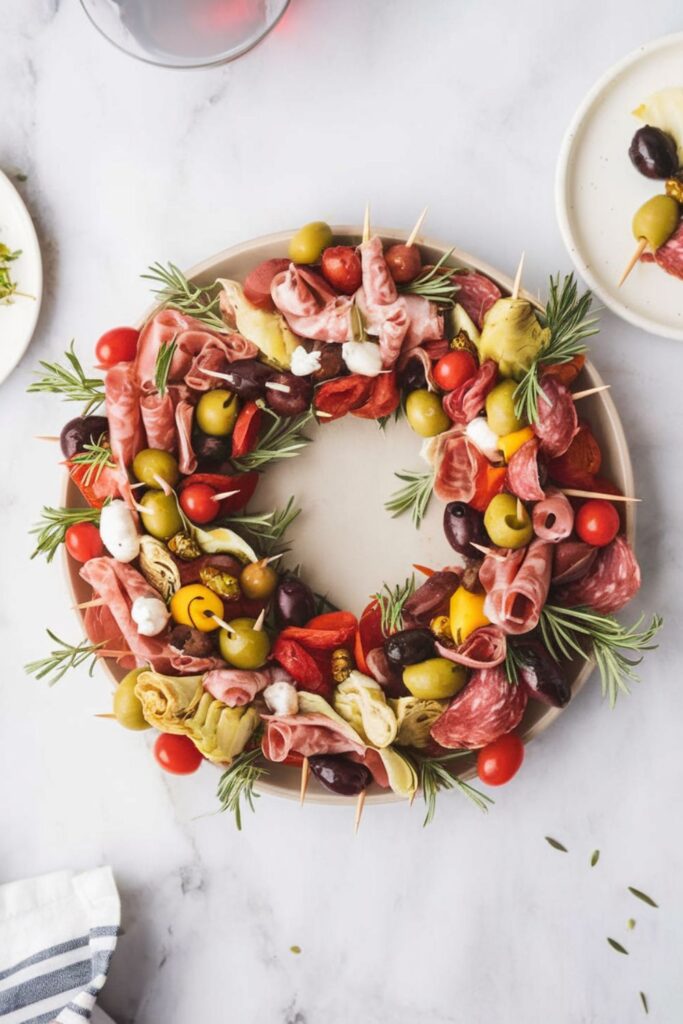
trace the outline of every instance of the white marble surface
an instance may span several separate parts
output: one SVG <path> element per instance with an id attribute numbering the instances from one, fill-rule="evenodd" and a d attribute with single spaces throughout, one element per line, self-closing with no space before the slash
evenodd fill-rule
<path id="1" fill-rule="evenodd" d="M 31 441 L 32 434 L 54 431 L 66 409 L 23 393 L 37 359 L 59 354 L 73 334 L 86 346 L 110 324 L 134 319 L 147 300 L 137 272 L 158 257 L 186 265 L 235 241 L 322 216 L 337 223 L 359 218 L 367 196 L 382 222 L 408 226 L 427 202 L 432 232 L 510 270 L 525 247 L 528 285 L 540 288 L 550 270 L 570 268 L 555 225 L 553 167 L 564 127 L 585 90 L 610 63 L 648 38 L 681 28 L 676 0 L 492 4 L 447 0 L 294 0 L 285 21 L 267 42 L 235 65 L 207 72 L 177 73 L 142 66 L 116 52 L 92 31 L 75 0 L 4 0 L 0 23 L 1 167 L 29 174 L 21 188 L 38 226 L 45 257 L 47 292 L 35 343 L 0 393 L 1 548 L 0 629 L 4 659 L 0 704 L 2 842 L 0 872 L 6 880 L 63 867 L 112 863 L 124 898 L 125 931 L 102 1002 L 119 1024 L 180 1024 L 207 1019 L 245 1024 L 403 1024 L 632 1022 L 643 1019 L 637 991 L 649 994 L 652 1021 L 680 1021 L 683 992 L 680 964 L 683 860 L 681 725 L 683 703 L 678 636 L 682 614 L 680 534 L 683 349 L 606 318 L 594 355 L 624 415 L 643 503 L 638 545 L 646 576 L 639 608 L 662 610 L 669 622 L 659 651 L 648 658 L 642 684 L 610 714 L 593 681 L 558 723 L 529 749 L 524 770 L 486 819 L 456 797 L 442 799 L 434 826 L 423 832 L 419 808 L 372 807 L 354 840 L 349 811 L 262 800 L 242 835 L 213 811 L 211 769 L 180 782 L 155 771 L 144 741 L 90 717 L 104 706 L 104 681 L 78 672 L 51 690 L 23 676 L 21 665 L 44 649 L 44 625 L 70 637 L 76 632 L 59 567 L 30 561 L 27 529 L 43 503 L 58 502 L 60 479 L 52 450 Z M 652 911 L 625 894 L 629 883 L 654 893 L 662 909 Z M 632 955 L 622 958 L 607 946 L 606 935 L 623 938 Z M 548 833 L 564 841 L 571 853 L 554 853 L 542 839 Z M 587 866 L 593 848 L 603 851 L 598 868 Z"/>

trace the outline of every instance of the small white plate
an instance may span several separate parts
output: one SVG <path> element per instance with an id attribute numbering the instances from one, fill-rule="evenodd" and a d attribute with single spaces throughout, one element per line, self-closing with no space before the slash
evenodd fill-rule
<path id="1" fill-rule="evenodd" d="M 556 178 L 556 207 L 560 230 L 575 267 L 604 304 L 621 317 L 646 330 L 662 336 L 683 340 L 683 282 L 655 265 L 638 263 L 621 289 L 616 285 L 636 245 L 631 230 L 632 215 L 645 200 L 663 190 L 663 182 L 646 178 L 636 171 L 627 154 L 632 135 L 642 124 L 631 112 L 651 94 L 666 86 L 683 86 L 683 32 L 647 43 L 611 68 L 595 85 L 582 102 L 569 127 L 560 152 Z"/>
<path id="2" fill-rule="evenodd" d="M 0 170 L 0 243 L 6 244 L 12 250 L 21 250 L 21 256 L 11 264 L 13 280 L 17 281 L 18 289 L 32 297 L 15 296 L 11 304 L 0 303 L 0 384 L 4 381 L 18 363 L 31 340 L 40 310 L 43 281 L 41 256 L 37 236 L 31 218 L 21 197 L 7 176 Z"/>

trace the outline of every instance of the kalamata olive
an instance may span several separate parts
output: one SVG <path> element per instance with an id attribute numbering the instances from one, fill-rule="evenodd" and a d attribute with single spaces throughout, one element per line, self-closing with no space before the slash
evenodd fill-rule
<path id="1" fill-rule="evenodd" d="M 170 646 L 188 656 L 197 657 L 210 657 L 216 655 L 215 640 L 215 634 L 202 632 L 186 625 L 175 625 L 168 636 Z"/>
<path id="2" fill-rule="evenodd" d="M 414 245 L 409 246 L 401 243 L 390 246 L 385 254 L 385 259 L 391 275 L 397 283 L 407 283 L 413 280 L 419 273 L 422 267 L 422 261 L 419 249 Z"/>
<path id="3" fill-rule="evenodd" d="M 367 652 L 365 657 L 369 675 L 382 686 L 385 694 L 388 698 L 397 698 L 410 695 L 403 682 L 402 673 L 402 667 L 393 665 L 387 657 L 384 646 L 378 646 Z"/>
<path id="4" fill-rule="evenodd" d="M 69 421 L 63 428 L 60 435 L 60 446 L 65 458 L 69 459 L 83 451 L 86 444 L 96 444 L 102 435 L 108 435 L 108 419 L 103 416 L 88 416 L 86 417 L 77 417 Z"/>
<path id="5" fill-rule="evenodd" d="M 310 380 L 305 377 L 299 377 L 289 373 L 275 373 L 268 383 L 279 387 L 266 387 L 266 401 L 269 407 L 280 416 L 289 417 L 298 416 L 304 413 L 310 407 L 312 396 L 312 386 Z M 286 388 L 289 390 L 279 390 Z"/>
<path id="6" fill-rule="evenodd" d="M 416 358 L 412 358 L 407 363 L 403 370 L 399 371 L 398 380 L 402 391 L 412 391 L 427 388 L 427 383 L 425 369 L 420 359 Z"/>
<path id="7" fill-rule="evenodd" d="M 571 698 L 571 689 L 568 681 L 559 666 L 539 642 L 531 641 L 523 645 L 519 652 L 522 663 L 518 669 L 520 684 L 526 685 L 530 696 L 553 707 L 565 707 Z"/>
<path id="8" fill-rule="evenodd" d="M 334 793 L 346 796 L 352 796 L 357 795 L 368 787 L 372 780 L 371 772 L 364 766 L 348 760 L 342 756 L 320 755 L 309 757 L 309 766 L 311 771 L 324 787 Z"/>
<path id="9" fill-rule="evenodd" d="M 672 176 L 678 170 L 678 160 L 676 143 L 670 135 L 655 127 L 646 125 L 635 132 L 628 151 L 631 161 L 638 171 L 645 176 L 652 179 L 663 179 Z"/>
<path id="10" fill-rule="evenodd" d="M 430 630 L 426 628 L 403 629 L 391 635 L 384 642 L 384 649 L 389 663 L 401 667 L 423 661 L 433 657 L 435 653 L 435 646 L 434 637 Z"/>
<path id="11" fill-rule="evenodd" d="M 278 624 L 282 627 L 291 625 L 301 627 L 315 615 L 315 598 L 313 592 L 304 581 L 293 575 L 286 575 L 280 581 L 275 592 L 275 607 Z"/>
<path id="12" fill-rule="evenodd" d="M 236 394 L 241 398 L 248 400 L 254 400 L 264 395 L 266 381 L 270 380 L 274 372 L 272 368 L 254 359 L 247 359 L 234 361 L 228 365 L 225 372 L 229 378 L 225 383 L 225 387 Z"/>
<path id="13" fill-rule="evenodd" d="M 193 434 L 192 443 L 194 451 L 200 465 L 205 465 L 214 466 L 220 463 L 228 461 L 231 453 L 231 448 L 230 441 L 223 438 L 210 436 L 197 431 Z"/>
<path id="14" fill-rule="evenodd" d="M 444 509 L 443 520 L 443 528 L 446 539 L 454 551 L 466 557 L 473 558 L 478 556 L 476 550 L 471 547 L 472 542 L 482 545 L 489 545 L 489 540 L 483 524 L 483 515 L 464 502 L 454 501 L 447 504 Z"/>
<path id="15" fill-rule="evenodd" d="M 340 376 L 344 369 L 344 364 L 342 356 L 342 345 L 335 343 L 325 343 L 317 342 L 314 346 L 314 351 L 320 352 L 320 369 L 316 371 L 311 375 L 313 380 L 317 382 L 328 380 Z"/>
<path id="16" fill-rule="evenodd" d="M 433 573 L 407 600 L 404 605 L 403 614 L 404 623 L 411 628 L 415 626 L 426 626 L 435 616 L 449 613 L 449 606 L 450 598 L 458 587 L 460 582 L 459 575 L 451 571 L 444 570 Z"/>

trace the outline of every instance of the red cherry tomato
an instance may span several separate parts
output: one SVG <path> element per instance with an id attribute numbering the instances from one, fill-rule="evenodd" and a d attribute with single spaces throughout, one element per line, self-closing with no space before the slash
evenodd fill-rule
<path id="1" fill-rule="evenodd" d="M 99 531 L 93 523 L 78 523 L 68 527 L 65 534 L 65 545 L 70 555 L 77 561 L 83 563 L 104 554 L 104 548 Z"/>
<path id="2" fill-rule="evenodd" d="M 121 362 L 130 362 L 135 359 L 140 331 L 133 328 L 125 327 L 118 327 L 105 332 L 98 340 L 95 347 L 95 357 L 99 366 L 107 369 Z"/>
<path id="3" fill-rule="evenodd" d="M 477 370 L 477 364 L 472 354 L 465 350 L 457 350 L 448 353 L 438 360 L 433 369 L 433 376 L 438 386 L 445 391 L 452 391 L 474 376 Z"/>
<path id="4" fill-rule="evenodd" d="M 205 483 L 193 483 L 184 488 L 180 495 L 179 500 L 182 510 L 189 519 L 196 523 L 203 524 L 208 523 L 217 517 L 220 509 L 220 502 L 215 500 L 216 490 Z"/>
<path id="5" fill-rule="evenodd" d="M 521 740 L 513 732 L 500 737 L 479 750 L 477 757 L 477 771 L 479 779 L 488 785 L 495 786 L 505 784 L 517 773 L 524 759 L 524 746 Z"/>
<path id="6" fill-rule="evenodd" d="M 245 279 L 244 284 L 244 294 L 248 301 L 259 308 L 272 311 L 275 307 L 271 295 L 271 284 L 274 277 L 279 273 L 288 268 L 290 260 L 279 258 L 264 261 L 252 269 Z"/>
<path id="7" fill-rule="evenodd" d="M 362 276 L 361 263 L 354 246 L 338 246 L 325 249 L 322 255 L 321 267 L 323 275 L 330 284 L 339 291 L 345 294 L 353 294 L 361 286 Z"/>
<path id="8" fill-rule="evenodd" d="M 587 501 L 580 507 L 575 519 L 575 529 L 581 540 L 591 545 L 599 547 L 605 546 L 613 540 L 619 531 L 620 521 L 619 515 L 613 503 L 600 499 L 592 499 Z"/>
<path id="9" fill-rule="evenodd" d="M 198 769 L 203 759 L 202 755 L 192 742 L 187 736 L 165 733 L 161 733 L 157 738 L 153 746 L 154 756 L 160 766 L 167 772 L 180 775 L 191 774 Z"/>
<path id="10" fill-rule="evenodd" d="M 385 259 L 392 277 L 397 283 L 408 283 L 416 277 L 422 268 L 422 262 L 420 252 L 416 245 L 409 246 L 399 243 L 390 247 L 385 254 Z"/>

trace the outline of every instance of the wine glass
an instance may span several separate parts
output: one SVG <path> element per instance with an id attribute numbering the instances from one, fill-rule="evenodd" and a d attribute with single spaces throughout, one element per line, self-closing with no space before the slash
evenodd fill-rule
<path id="1" fill-rule="evenodd" d="M 235 59 L 254 47 L 277 23 L 287 8 L 290 0 L 81 0 L 82 7 L 93 24 L 106 38 L 121 50 L 145 62 L 172 68 L 195 68 L 221 64 Z"/>

